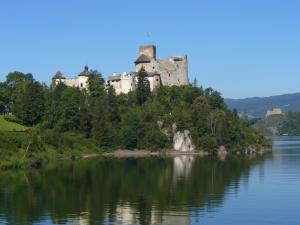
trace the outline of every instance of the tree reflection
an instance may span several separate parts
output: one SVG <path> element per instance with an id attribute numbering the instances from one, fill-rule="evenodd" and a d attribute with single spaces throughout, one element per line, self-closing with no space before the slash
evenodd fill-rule
<path id="1" fill-rule="evenodd" d="M 40 170 L 0 172 L 0 221 L 2 217 L 8 224 L 30 224 L 48 220 L 56 224 L 94 224 L 116 222 L 123 224 L 173 224 L 175 220 L 181 224 L 189 224 L 189 216 L 192 209 L 199 208 L 212 209 L 221 205 L 228 185 L 239 187 L 239 178 L 248 176 L 252 165 L 262 162 L 263 158 L 247 159 L 239 158 L 228 159 L 224 161 L 208 157 L 200 158 L 194 158 L 190 156 L 182 156 L 173 158 L 117 159 L 104 159 L 88 160 L 77 162 L 61 162 L 57 164 L 48 166 Z"/>

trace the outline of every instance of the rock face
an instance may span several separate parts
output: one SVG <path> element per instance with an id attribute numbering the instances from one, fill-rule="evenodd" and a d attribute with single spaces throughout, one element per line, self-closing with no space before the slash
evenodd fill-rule
<path id="1" fill-rule="evenodd" d="M 174 134 L 173 139 L 173 146 L 174 150 L 179 151 L 186 152 L 193 151 L 195 150 L 195 146 L 193 145 L 191 136 L 189 131 L 188 130 L 184 130 L 183 132 L 178 131 Z"/>

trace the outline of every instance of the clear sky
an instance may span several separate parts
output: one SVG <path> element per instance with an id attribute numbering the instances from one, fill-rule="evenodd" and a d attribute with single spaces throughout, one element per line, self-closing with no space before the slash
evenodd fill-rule
<path id="1" fill-rule="evenodd" d="M 267 96 L 286 93 L 300 92 L 300 0 L 171 0 L 150 0 L 146 1 L 138 0 L 0 0 L 0 81 L 4 80 L 7 73 L 13 71 L 31 72 L 37 80 L 45 82 L 49 84 L 53 75 L 57 70 L 61 70 L 66 76 L 74 77 L 81 71 L 86 63 L 90 68 L 99 70 L 106 77 L 114 72 L 134 71 L 134 63 L 138 53 L 137 49 L 140 44 L 157 44 L 158 58 L 164 58 L 170 55 L 188 54 L 189 60 L 189 70 L 190 80 L 197 76 L 198 83 L 206 87 L 210 86 L 222 92 L 224 97 L 237 98 L 255 96 Z"/>

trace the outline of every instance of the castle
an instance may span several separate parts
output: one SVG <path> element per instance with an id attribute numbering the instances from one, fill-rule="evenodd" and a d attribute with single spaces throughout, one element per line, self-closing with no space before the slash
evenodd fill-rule
<path id="1" fill-rule="evenodd" d="M 137 80 L 137 73 L 143 68 L 147 72 L 148 76 L 147 78 L 149 82 L 151 91 L 160 86 L 161 85 L 167 86 L 171 86 L 176 85 L 176 86 L 185 85 L 189 84 L 188 71 L 188 63 L 186 55 L 182 56 L 171 56 L 164 60 L 157 59 L 156 54 L 156 46 L 152 45 L 145 45 L 139 47 L 139 55 L 135 62 L 135 72 L 126 72 L 122 74 L 114 74 L 108 77 L 106 84 L 114 87 L 117 93 L 115 94 L 128 93 L 136 88 Z M 81 89 L 87 88 L 88 84 L 89 71 L 87 65 L 82 73 L 80 73 L 77 78 L 71 78 L 73 79 L 65 78 L 59 70 L 52 79 L 54 85 L 61 82 L 69 86 L 79 87 Z"/>
<path id="2" fill-rule="evenodd" d="M 276 115 L 284 115 L 284 113 L 282 109 L 280 108 L 275 108 L 268 110 L 266 114 L 266 117 L 268 117 Z"/>
<path id="3" fill-rule="evenodd" d="M 53 85 L 57 85 L 58 83 L 62 83 L 68 86 L 78 87 L 81 89 L 87 89 L 88 87 L 88 81 L 90 73 L 88 67 L 89 66 L 85 66 L 83 71 L 75 78 L 67 78 L 59 71 L 54 75 L 52 79 L 52 83 Z"/>
<path id="4" fill-rule="evenodd" d="M 169 57 L 165 60 L 161 60 L 157 59 L 156 54 L 156 46 L 152 45 L 145 45 L 139 47 L 139 56 L 135 62 L 135 72 L 126 73 L 118 75 L 114 74 L 108 78 L 107 83 L 108 85 L 112 85 L 115 89 L 117 94 L 123 93 L 127 93 L 135 89 L 137 81 L 137 74 L 143 67 L 148 74 L 147 78 L 150 84 L 151 91 L 160 86 L 161 84 L 166 86 L 170 86 L 177 85 L 175 86 L 185 85 L 189 84 L 188 73 L 188 67 L 187 56 L 175 56 Z"/>

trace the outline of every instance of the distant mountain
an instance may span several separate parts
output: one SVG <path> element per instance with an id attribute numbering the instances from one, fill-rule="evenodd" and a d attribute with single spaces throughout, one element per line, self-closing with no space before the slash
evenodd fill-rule
<path id="1" fill-rule="evenodd" d="M 257 97 L 241 99 L 225 99 L 225 101 L 227 105 L 230 109 L 232 109 L 236 108 L 239 113 L 245 114 L 254 117 L 264 117 L 267 111 L 268 110 L 277 107 L 281 108 L 284 112 L 300 112 L 300 93 L 296 93 L 294 94 L 287 94 L 275 96 L 267 97 Z"/>

